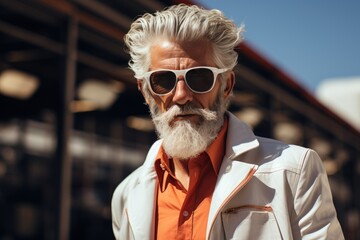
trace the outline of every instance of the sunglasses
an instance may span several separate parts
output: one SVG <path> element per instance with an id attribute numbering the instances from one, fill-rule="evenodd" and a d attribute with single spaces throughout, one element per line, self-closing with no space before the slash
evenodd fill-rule
<path id="1" fill-rule="evenodd" d="M 211 67 L 199 66 L 201 67 L 197 67 L 181 70 L 160 69 L 158 70 L 148 72 L 144 74 L 144 78 L 148 83 L 152 92 L 156 95 L 162 96 L 167 94 L 174 90 L 179 79 L 179 76 L 183 76 L 186 84 L 189 89 L 195 93 L 205 93 L 210 92 L 213 88 L 215 84 L 218 74 L 228 71 L 228 69 L 222 69 Z"/>

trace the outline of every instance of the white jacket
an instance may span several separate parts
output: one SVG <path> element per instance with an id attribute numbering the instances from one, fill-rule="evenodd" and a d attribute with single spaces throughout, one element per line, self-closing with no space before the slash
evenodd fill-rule
<path id="1" fill-rule="evenodd" d="M 292 145 L 288 145 L 274 140 L 256 137 L 250 129 L 229 112 L 229 122 L 225 154 L 219 172 L 210 208 L 206 233 L 206 239 L 212 240 L 231 239 L 265 239 L 283 239 L 287 240 L 296 239 L 332 239 L 337 240 L 344 239 L 340 225 L 337 219 L 328 182 L 327 175 L 317 154 L 312 150 Z M 145 240 L 154 238 L 154 217 L 156 189 L 157 184 L 154 161 L 161 143 L 160 139 L 153 145 L 149 151 L 144 164 L 127 177 L 115 190 L 112 201 L 112 213 L 113 229 L 116 239 L 125 240 Z"/>

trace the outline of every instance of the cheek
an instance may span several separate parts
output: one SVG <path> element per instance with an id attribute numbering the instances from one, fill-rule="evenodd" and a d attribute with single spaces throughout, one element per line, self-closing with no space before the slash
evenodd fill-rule
<path id="1" fill-rule="evenodd" d="M 200 99 L 199 100 L 203 107 L 208 108 L 214 104 L 218 96 L 220 89 L 219 85 L 218 87 L 217 85 L 211 92 L 206 94 Z"/>
<path id="2" fill-rule="evenodd" d="M 199 105 L 203 108 L 209 108 L 214 103 L 215 99 L 215 94 L 209 94 L 209 93 L 198 97 L 193 100 L 196 101 L 198 105 Z"/>
<path id="3" fill-rule="evenodd" d="M 161 112 L 165 112 L 169 107 L 169 103 L 171 98 L 168 96 L 153 96 L 153 98 L 156 104 Z"/>

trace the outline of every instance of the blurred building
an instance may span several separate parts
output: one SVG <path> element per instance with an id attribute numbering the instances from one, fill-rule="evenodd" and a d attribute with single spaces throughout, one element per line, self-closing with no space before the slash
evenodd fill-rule
<path id="1" fill-rule="evenodd" d="M 345 77 L 343 78 L 339 78 L 327 79 L 323 81 L 319 86 L 316 91 L 316 95 L 319 100 L 326 106 L 337 114 L 342 117 L 347 121 L 359 131 L 360 131 L 360 77 Z"/>
<path id="2" fill-rule="evenodd" d="M 137 90 L 132 73 L 127 67 L 129 57 L 124 51 L 123 38 L 133 19 L 146 12 L 153 12 L 172 4 L 186 1 L 146 0 L 121 1 L 103 0 L 0 0 L 0 239 L 113 239 L 111 227 L 110 204 L 112 192 L 120 181 L 141 164 L 150 145 L 156 138 L 151 120 L 141 95 Z M 351 125 L 320 103 L 294 80 L 260 55 L 247 42 L 239 45 L 239 63 L 236 67 L 236 86 L 230 110 L 250 125 L 258 135 L 275 138 L 290 143 L 300 144 L 315 149 L 321 156 L 329 177 L 340 221 L 348 239 L 360 239 L 359 225 L 360 199 L 360 190 L 357 185 L 360 179 L 360 133 Z"/>

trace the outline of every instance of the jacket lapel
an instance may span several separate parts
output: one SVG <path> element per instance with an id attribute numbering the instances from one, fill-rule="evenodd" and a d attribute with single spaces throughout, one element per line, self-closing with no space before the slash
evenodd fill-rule
<path id="1" fill-rule="evenodd" d="M 254 164 L 241 161 L 241 155 L 259 146 L 259 143 L 251 130 L 243 123 L 230 113 L 228 113 L 229 119 L 229 126 L 227 135 L 226 152 L 219 172 L 217 181 L 213 195 L 209 213 L 207 228 L 207 240 L 208 238 L 216 218 L 218 214 L 224 206 L 231 198 L 236 193 L 242 189 L 250 180 L 256 171 L 258 166 Z"/>
<path id="2" fill-rule="evenodd" d="M 144 168 L 142 172 L 139 176 L 137 184 L 134 188 L 129 194 L 128 201 L 128 207 L 127 212 L 130 224 L 134 235 L 134 239 L 153 239 L 154 235 L 154 220 L 153 222 L 154 217 L 156 194 L 156 187 L 157 183 L 156 178 L 156 173 L 154 169 L 154 161 L 158 150 L 161 144 L 158 140 L 149 151 L 148 155 L 145 161 L 143 166 Z"/>
<path id="3" fill-rule="evenodd" d="M 207 229 L 207 235 L 208 235 L 217 216 L 221 210 L 232 197 L 235 194 L 243 188 L 250 180 L 256 171 L 257 169 L 257 165 L 244 163 L 236 161 L 234 161 L 227 166 L 223 165 L 220 171 L 219 177 L 221 173 L 221 178 L 218 179 L 212 198 L 211 204 L 209 212 L 208 222 Z M 227 169 L 231 168 L 231 170 Z"/>

